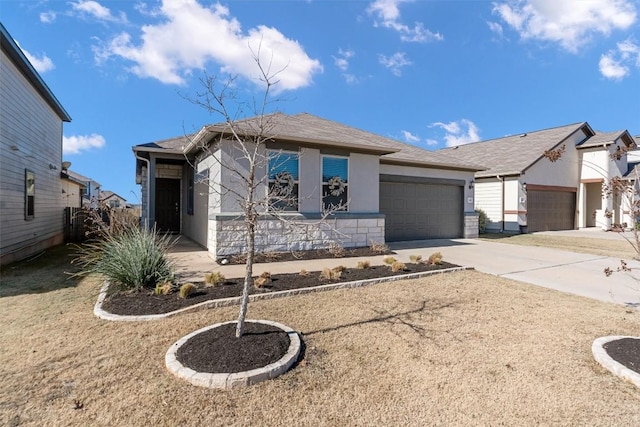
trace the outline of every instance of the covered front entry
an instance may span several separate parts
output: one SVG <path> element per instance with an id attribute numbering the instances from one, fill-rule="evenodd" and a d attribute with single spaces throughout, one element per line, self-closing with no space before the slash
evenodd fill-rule
<path id="1" fill-rule="evenodd" d="M 532 188 L 534 185 L 529 185 L 527 189 L 527 232 L 565 230 L 575 229 L 576 196 L 576 190 L 572 189 L 551 187 L 547 188 Z"/>
<path id="2" fill-rule="evenodd" d="M 155 202 L 155 219 L 157 229 L 164 232 L 180 233 L 180 179 L 158 178 L 156 179 Z"/>
<path id="3" fill-rule="evenodd" d="M 463 236 L 464 216 L 463 202 L 464 192 L 464 181 L 424 178 L 402 177 L 381 175 L 380 190 L 380 212 L 385 215 L 385 241 L 396 241 L 415 240 L 441 238 L 458 238 Z"/>

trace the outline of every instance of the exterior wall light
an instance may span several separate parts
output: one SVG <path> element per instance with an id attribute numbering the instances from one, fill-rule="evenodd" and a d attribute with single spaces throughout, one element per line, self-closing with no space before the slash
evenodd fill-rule
<path id="1" fill-rule="evenodd" d="M 470 181 L 468 187 L 469 189 L 473 189 L 474 187 L 474 185 L 475 183 L 473 179 L 471 180 Z"/>

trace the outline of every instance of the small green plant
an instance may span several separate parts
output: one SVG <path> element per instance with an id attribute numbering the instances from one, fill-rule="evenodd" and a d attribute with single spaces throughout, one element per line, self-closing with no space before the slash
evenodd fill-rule
<path id="1" fill-rule="evenodd" d="M 443 256 L 442 255 L 440 252 L 435 252 L 430 255 L 428 259 L 428 264 L 431 265 L 438 265 L 442 263 Z"/>
<path id="2" fill-rule="evenodd" d="M 399 272 L 405 270 L 406 267 L 405 264 L 399 261 L 397 261 L 392 264 L 391 265 L 391 269 L 393 273 Z"/>
<path id="3" fill-rule="evenodd" d="M 167 295 L 173 292 L 173 283 L 168 281 L 167 282 L 157 283 L 154 292 L 155 295 Z"/>
<path id="4" fill-rule="evenodd" d="M 390 266 L 397 261 L 397 259 L 391 256 L 386 256 L 388 257 L 384 257 L 383 262 L 388 265 Z"/>
<path id="5" fill-rule="evenodd" d="M 134 227 L 112 233 L 103 230 L 103 234 L 97 239 L 81 245 L 77 246 L 78 252 L 73 262 L 79 264 L 81 272 L 77 275 L 97 274 L 107 279 L 116 285 L 122 290 L 140 290 L 144 288 L 154 289 L 156 284 L 172 280 L 174 275 L 172 265 L 167 256 L 167 252 L 174 242 L 169 235 L 159 233 L 155 228 L 151 229 Z"/>
<path id="6" fill-rule="evenodd" d="M 217 286 L 221 284 L 226 280 L 225 276 L 218 271 L 214 271 L 216 272 L 206 273 L 204 279 L 205 285 L 210 287 Z"/>
<path id="7" fill-rule="evenodd" d="M 370 267 L 370 262 L 367 260 L 363 261 L 359 261 L 357 264 L 357 268 L 360 269 L 369 269 Z"/>
<path id="8" fill-rule="evenodd" d="M 478 208 L 474 211 L 478 214 L 478 218 L 479 234 L 483 234 L 486 232 L 487 216 L 486 212 L 483 210 Z"/>
<path id="9" fill-rule="evenodd" d="M 180 285 L 179 296 L 180 298 L 185 299 L 192 295 L 196 290 L 197 289 L 195 285 L 191 283 L 186 283 L 181 286 Z"/>
<path id="10" fill-rule="evenodd" d="M 375 241 L 371 240 L 370 243 L 370 248 L 374 253 L 385 254 L 389 252 L 390 251 L 388 246 L 387 245 L 383 243 L 379 243 Z"/>
<path id="11" fill-rule="evenodd" d="M 420 255 L 410 255 L 410 261 L 415 264 L 420 263 L 422 259 L 422 256 Z"/>
<path id="12" fill-rule="evenodd" d="M 321 273 L 320 278 L 321 276 L 321 279 L 332 281 L 339 280 L 341 276 L 342 272 L 341 271 L 327 268 L 324 268 Z"/>

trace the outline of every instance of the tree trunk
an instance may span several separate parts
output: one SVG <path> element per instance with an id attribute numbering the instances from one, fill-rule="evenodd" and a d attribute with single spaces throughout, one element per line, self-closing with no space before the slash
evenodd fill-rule
<path id="1" fill-rule="evenodd" d="M 240 311 L 236 329 L 236 338 L 242 337 L 244 330 L 244 324 L 248 305 L 249 291 L 252 284 L 252 272 L 255 250 L 255 230 L 256 226 L 254 218 L 246 218 L 247 224 L 247 256 L 245 270 L 245 277 Z"/>

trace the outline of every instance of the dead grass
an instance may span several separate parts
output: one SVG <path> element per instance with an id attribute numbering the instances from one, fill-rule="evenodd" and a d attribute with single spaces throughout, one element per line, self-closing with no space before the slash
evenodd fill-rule
<path id="1" fill-rule="evenodd" d="M 625 259 L 631 259 L 637 255 L 630 244 L 620 236 L 620 240 L 603 239 L 580 237 L 573 237 L 554 235 L 528 234 L 509 235 L 499 234 L 483 234 L 480 239 L 527 246 L 533 246 L 553 248 L 582 253 Z"/>
<path id="2" fill-rule="evenodd" d="M 249 318 L 272 319 L 302 332 L 307 354 L 296 368 L 280 378 L 245 389 L 221 391 L 198 388 L 174 377 L 164 368 L 164 354 L 173 342 L 199 327 L 236 318 L 237 307 L 192 313 L 156 322 L 117 323 L 99 320 L 91 315 L 100 283 L 87 278 L 73 287 L 63 287 L 44 293 L 26 293 L 0 298 L 3 326 L 0 330 L 0 425 L 119 425 L 136 426 L 263 425 L 312 425 L 316 426 L 367 425 L 640 425 L 640 390 L 602 369 L 592 358 L 590 347 L 594 338 L 610 334 L 635 335 L 640 328 L 640 312 L 613 305 L 473 272 L 462 272 L 415 280 L 252 303 L 249 307 Z"/>

